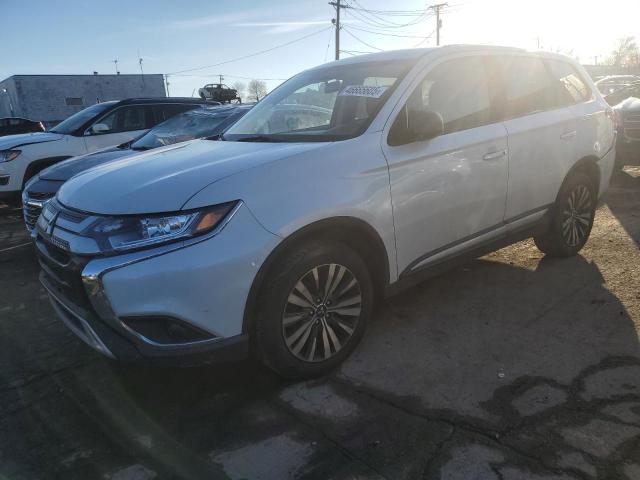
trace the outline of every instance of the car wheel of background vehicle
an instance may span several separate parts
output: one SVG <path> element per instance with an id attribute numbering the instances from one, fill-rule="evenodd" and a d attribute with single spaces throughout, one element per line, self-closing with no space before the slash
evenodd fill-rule
<path id="1" fill-rule="evenodd" d="M 323 375 L 336 367 L 351 353 L 362 337 L 373 308 L 373 287 L 369 272 L 362 259 L 348 246 L 335 242 L 313 242 L 295 247 L 292 251 L 284 255 L 268 275 L 258 301 L 258 317 L 254 328 L 255 342 L 259 356 L 264 363 L 283 376 L 290 378 L 302 378 Z"/>
<path id="2" fill-rule="evenodd" d="M 563 185 L 551 213 L 552 217 L 549 230 L 543 234 L 534 237 L 535 244 L 543 253 L 559 257 L 566 257 L 574 255 L 580 251 L 587 241 L 593 225 L 597 201 L 596 189 L 591 179 L 585 173 L 577 172 L 570 177 Z"/>

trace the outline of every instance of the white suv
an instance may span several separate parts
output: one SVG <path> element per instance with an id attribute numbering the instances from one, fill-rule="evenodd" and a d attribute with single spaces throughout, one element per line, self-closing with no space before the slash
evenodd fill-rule
<path id="1" fill-rule="evenodd" d="M 334 62 L 300 73 L 272 92 L 224 134 L 221 141 L 197 140 L 156 150 L 84 172 L 67 182 L 46 206 L 37 223 L 36 246 L 43 269 L 41 278 L 59 315 L 76 334 L 104 354 L 120 359 L 175 357 L 187 362 L 244 356 L 251 350 L 270 367 L 288 377 L 320 375 L 342 362 L 361 339 L 376 299 L 469 255 L 478 255 L 532 235 L 544 253 L 562 257 L 576 254 L 588 240 L 598 199 L 608 187 L 614 161 L 615 130 L 611 111 L 581 67 L 567 57 L 506 48 L 453 46 L 379 53 Z"/>

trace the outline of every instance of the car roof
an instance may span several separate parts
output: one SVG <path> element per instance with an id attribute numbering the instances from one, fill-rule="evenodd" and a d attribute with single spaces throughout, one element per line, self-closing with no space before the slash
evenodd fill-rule
<path id="1" fill-rule="evenodd" d="M 113 103 L 117 103 L 121 105 L 134 104 L 186 104 L 184 103 L 193 104 L 205 104 L 209 102 L 199 98 L 187 97 L 138 97 L 136 98 L 128 98 L 117 101 L 112 101 Z"/>
<path id="2" fill-rule="evenodd" d="M 460 44 L 451 45 L 436 47 L 407 49 L 386 51 L 360 55 L 347 58 L 327 63 L 314 68 L 321 68 L 332 65 L 343 65 L 370 62 L 402 60 L 417 60 L 431 53 L 438 52 L 442 53 L 469 52 L 495 51 L 508 53 L 509 52 L 528 52 L 520 48 L 513 47 L 482 45 Z M 538 54 L 543 52 L 534 52 Z"/>
<path id="3" fill-rule="evenodd" d="M 622 80 L 627 79 L 640 79 L 640 76 L 636 75 L 626 74 L 622 75 L 610 75 L 600 78 L 595 84 L 607 81 L 614 81 L 618 79 Z"/>
<path id="4" fill-rule="evenodd" d="M 202 113 L 214 115 L 224 113 L 232 113 L 239 110 L 249 110 L 253 105 L 236 104 L 234 105 L 204 105 L 199 109 L 189 110 L 183 114 L 202 114 Z"/>
<path id="5" fill-rule="evenodd" d="M 38 121 L 29 119 L 25 117 L 11 116 L 13 117 L 0 117 L 0 120 L 4 120 L 15 119 L 24 120 L 36 123 L 38 123 Z"/>

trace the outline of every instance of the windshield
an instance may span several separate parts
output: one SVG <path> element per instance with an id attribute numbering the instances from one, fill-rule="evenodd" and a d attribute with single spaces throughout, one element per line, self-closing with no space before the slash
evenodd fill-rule
<path id="1" fill-rule="evenodd" d="M 220 133 L 226 124 L 225 120 L 231 116 L 244 113 L 244 109 L 217 107 L 208 107 L 188 111 L 171 118 L 155 127 L 133 143 L 130 147 L 135 150 L 146 150 L 199 138 L 212 136 Z"/>
<path id="2" fill-rule="evenodd" d="M 94 117 L 113 105 L 113 102 L 106 102 L 93 105 L 76 113 L 60 123 L 50 130 L 51 132 L 63 134 L 71 134 Z"/>
<path id="3" fill-rule="evenodd" d="M 408 61 L 387 61 L 333 66 L 306 71 L 290 79 L 258 103 L 251 111 L 224 134 L 223 140 L 250 141 L 287 141 L 294 142 L 343 140 L 360 135 L 368 126 L 411 65 Z"/>

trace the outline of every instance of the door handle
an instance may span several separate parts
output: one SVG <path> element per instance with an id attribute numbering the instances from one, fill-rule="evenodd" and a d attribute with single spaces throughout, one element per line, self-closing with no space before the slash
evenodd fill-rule
<path id="1" fill-rule="evenodd" d="M 569 131 L 564 133 L 559 137 L 563 140 L 567 140 L 572 138 L 576 136 L 577 135 L 577 131 L 573 130 L 575 131 Z"/>
<path id="2" fill-rule="evenodd" d="M 482 157 L 484 161 L 488 161 L 497 159 L 502 157 L 506 155 L 506 150 L 498 150 L 500 151 L 491 152 L 486 154 Z"/>

